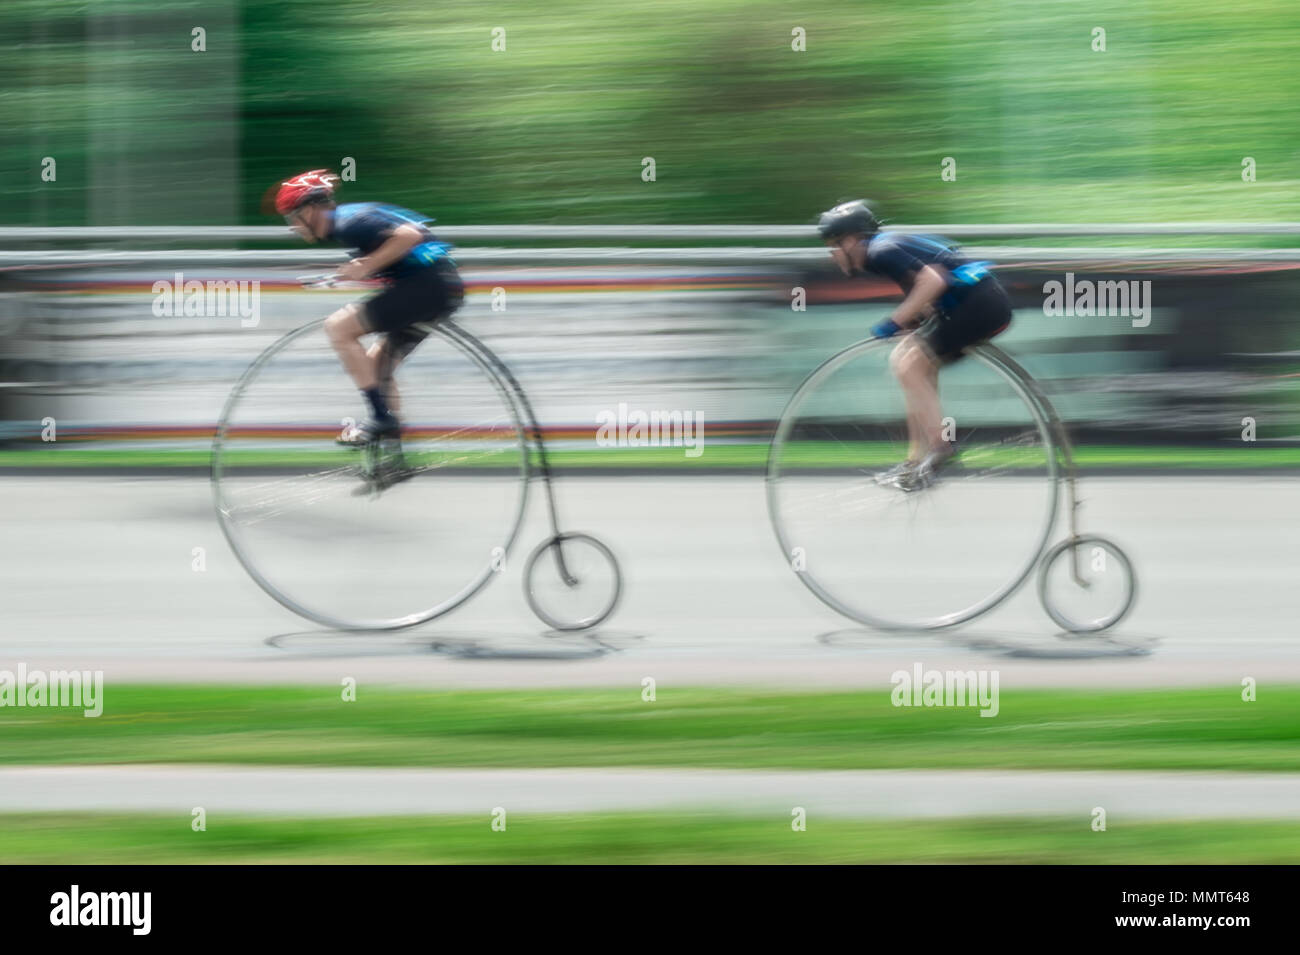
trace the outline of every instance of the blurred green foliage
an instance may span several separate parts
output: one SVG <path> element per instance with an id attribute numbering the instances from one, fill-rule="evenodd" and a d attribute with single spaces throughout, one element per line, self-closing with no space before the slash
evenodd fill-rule
<path id="1" fill-rule="evenodd" d="M 863 193 L 881 202 L 888 217 L 908 222 L 1228 220 L 1300 220 L 1300 153 L 1295 104 L 1300 101 L 1300 7 L 1291 0 L 1242 0 L 1229 6 L 1186 0 L 1100 0 L 1084 5 L 1021 0 L 919 0 L 905 5 L 863 0 L 658 0 L 636 3 L 421 0 L 7 0 L 0 8 L 0 174 L 4 224 L 262 222 L 258 204 L 267 186 L 294 171 L 356 159 L 357 179 L 344 196 L 396 200 L 454 223 L 557 222 L 801 222 L 837 198 Z M 41 182 L 40 160 L 58 159 L 58 181 Z M 1257 182 L 1242 182 L 1241 163 L 1247 155 L 1257 161 Z M 190 51 L 193 27 L 206 29 L 207 52 Z M 940 162 L 956 158 L 957 181 L 940 181 Z M 655 158 L 657 182 L 641 181 L 643 157 Z M 795 27 L 807 30 L 806 52 L 790 48 Z M 1106 30 L 1106 52 L 1093 51 L 1093 29 Z M 504 27 L 506 50 L 492 51 L 494 27 Z"/>

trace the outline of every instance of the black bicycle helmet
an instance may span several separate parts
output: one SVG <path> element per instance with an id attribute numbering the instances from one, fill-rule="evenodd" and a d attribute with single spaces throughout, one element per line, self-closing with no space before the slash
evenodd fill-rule
<path id="1" fill-rule="evenodd" d="M 818 225 L 819 235 L 824 239 L 836 239 L 847 235 L 870 234 L 879 231 L 880 223 L 864 200 L 852 200 L 841 203 L 821 214 Z"/>

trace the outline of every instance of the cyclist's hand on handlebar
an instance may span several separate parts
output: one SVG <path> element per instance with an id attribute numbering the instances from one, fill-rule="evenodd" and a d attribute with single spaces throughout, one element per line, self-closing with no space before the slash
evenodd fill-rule
<path id="1" fill-rule="evenodd" d="M 883 321 L 874 326 L 871 330 L 872 336 L 879 339 L 885 339 L 890 338 L 899 333 L 903 329 L 891 318 Z"/>
<path id="2" fill-rule="evenodd" d="M 351 260 L 340 268 L 338 274 L 339 278 L 346 281 L 359 281 L 368 278 L 370 272 L 369 265 L 364 258 L 360 258 Z"/>

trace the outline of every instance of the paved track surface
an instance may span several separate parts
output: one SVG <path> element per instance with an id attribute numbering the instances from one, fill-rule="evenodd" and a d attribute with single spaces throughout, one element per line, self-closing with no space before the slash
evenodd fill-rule
<path id="1" fill-rule="evenodd" d="M 612 545 L 624 566 L 627 596 L 615 617 L 593 635 L 546 634 L 524 604 L 520 586 L 522 555 L 545 535 L 536 487 L 520 545 L 499 581 L 452 615 L 416 630 L 382 634 L 332 634 L 281 609 L 252 582 L 233 558 L 213 517 L 207 481 L 200 478 L 0 477 L 0 576 L 5 589 L 0 631 L 0 666 L 103 668 L 107 682 L 129 680 L 339 683 L 340 677 L 434 687 L 637 685 L 648 675 L 664 686 L 700 683 L 859 687 L 885 686 L 890 672 L 920 662 L 929 667 L 998 667 L 1002 686 L 1238 685 L 1243 678 L 1300 681 L 1300 590 L 1295 583 L 1300 556 L 1294 479 L 1245 476 L 1230 478 L 1113 477 L 1085 479 L 1084 527 L 1120 540 L 1140 569 L 1142 588 L 1138 608 L 1109 640 L 1060 640 L 1030 587 L 987 617 L 948 635 L 875 634 L 833 614 L 804 589 L 782 559 L 768 522 L 761 477 L 564 477 L 558 488 L 567 525 L 596 533 Z M 195 547 L 205 548 L 206 570 L 192 569 Z M 393 570 L 397 580 L 420 569 L 408 565 Z"/>
<path id="2" fill-rule="evenodd" d="M 1088 819 L 1094 807 L 1103 806 L 1111 823 L 1128 818 L 1300 818 L 1300 775 L 1115 772 L 1060 772 L 887 770 L 796 772 L 692 770 L 446 769 L 282 769 L 142 766 L 0 768 L 0 811 L 88 811 L 125 810 L 188 814 L 199 805 L 209 812 L 341 816 L 437 814 L 488 814 L 497 806 L 516 813 L 707 809 L 737 813 L 776 813 L 785 816 L 797 805 L 814 814 L 884 818 L 924 818 L 981 815 L 1057 815 Z"/>

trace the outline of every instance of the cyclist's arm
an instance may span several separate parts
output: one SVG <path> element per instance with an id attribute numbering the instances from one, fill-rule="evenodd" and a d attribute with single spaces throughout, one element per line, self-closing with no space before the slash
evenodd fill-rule
<path id="1" fill-rule="evenodd" d="M 925 265 L 918 272 L 910 290 L 904 300 L 894 311 L 891 319 L 899 326 L 905 329 L 910 328 L 919 323 L 930 311 L 935 302 L 948 290 L 949 282 L 946 272 L 941 266 Z"/>
<path id="2" fill-rule="evenodd" d="M 339 271 L 341 276 L 350 279 L 362 279 L 381 271 L 399 260 L 413 248 L 427 238 L 426 233 L 411 225 L 400 225 L 394 229 L 389 238 L 369 255 L 351 261 Z"/>

